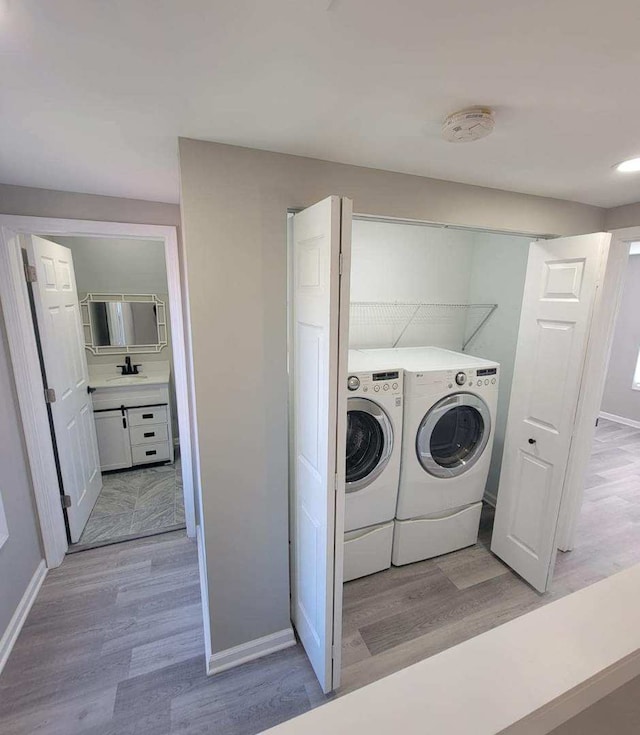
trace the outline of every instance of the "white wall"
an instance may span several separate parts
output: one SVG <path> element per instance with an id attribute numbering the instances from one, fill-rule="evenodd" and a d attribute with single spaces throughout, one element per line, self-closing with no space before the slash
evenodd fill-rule
<path id="1" fill-rule="evenodd" d="M 630 255 L 619 312 L 617 318 L 602 403 L 602 411 L 608 413 L 635 421 L 640 421 L 640 390 L 632 389 L 632 383 L 640 346 L 640 255 Z"/>
<path id="2" fill-rule="evenodd" d="M 351 302 L 428 302 L 434 304 L 463 304 L 468 302 L 474 233 L 462 230 L 356 219 L 353 223 L 351 285 Z M 410 321 L 407 330 L 402 333 L 413 309 L 386 310 L 353 306 L 350 328 L 350 346 L 356 348 L 391 347 L 402 332 L 400 347 L 418 346 L 428 344 L 459 351 L 462 347 L 466 312 L 459 310 L 422 310 L 419 317 Z"/>
<path id="3" fill-rule="evenodd" d="M 465 303 L 468 294 L 474 234 L 463 230 L 355 219 L 353 223 L 352 246 L 351 301 L 424 301 L 427 297 L 431 302 Z"/>
<path id="4" fill-rule="evenodd" d="M 212 647 L 214 653 L 273 634 L 289 626 L 288 515 L 287 294 L 286 209 L 302 208 L 333 194 L 352 197 L 356 212 L 522 232 L 573 234 L 597 231 L 603 226 L 604 210 L 579 204 L 251 149 L 193 140 L 180 139 L 181 204 L 193 345 L 193 362 L 202 485 L 202 502 Z M 211 367 L 215 366 L 217 390 L 212 390 Z"/>
<path id="5" fill-rule="evenodd" d="M 148 362 L 163 361 L 172 363 L 172 357 L 167 277 L 163 242 L 154 240 L 56 236 L 47 236 L 52 240 L 71 249 L 79 298 L 83 298 L 88 293 L 156 294 L 165 304 L 166 312 L 168 345 L 160 352 L 135 355 L 135 362 L 143 365 Z M 124 357 L 116 355 L 95 355 L 87 350 L 87 364 L 119 364 Z M 173 375 L 172 371 L 170 390 L 173 432 L 174 437 L 178 437 L 177 411 Z"/>
<path id="6" fill-rule="evenodd" d="M 469 295 L 470 303 L 497 303 L 498 307 L 465 351 L 470 354 L 499 362 L 501 366 L 498 406 L 494 438 L 494 446 L 486 491 L 489 500 L 495 502 L 503 453 L 505 433 L 515 358 L 530 238 L 477 232 L 473 249 Z"/>

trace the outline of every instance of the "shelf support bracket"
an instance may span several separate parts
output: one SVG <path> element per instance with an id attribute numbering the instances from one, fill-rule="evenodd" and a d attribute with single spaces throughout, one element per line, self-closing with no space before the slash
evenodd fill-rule
<path id="1" fill-rule="evenodd" d="M 402 338 L 409 327 L 417 315 L 423 304 L 418 304 L 416 308 L 401 331 L 399 335 L 393 344 L 392 348 L 396 348 L 399 342 Z"/>
<path id="2" fill-rule="evenodd" d="M 491 304 L 490 309 L 473 332 L 466 341 L 465 340 L 462 347 L 462 351 L 465 351 L 467 347 L 479 332 L 489 319 L 497 308 L 499 304 Z"/>

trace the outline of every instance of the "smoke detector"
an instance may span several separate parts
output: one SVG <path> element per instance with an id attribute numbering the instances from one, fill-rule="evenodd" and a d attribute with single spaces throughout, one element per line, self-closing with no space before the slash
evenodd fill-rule
<path id="1" fill-rule="evenodd" d="M 495 123 L 493 113 L 489 108 L 475 107 L 456 112 L 448 116 L 443 123 L 442 130 L 442 136 L 446 141 L 454 143 L 472 142 L 488 136 L 493 131 Z"/>

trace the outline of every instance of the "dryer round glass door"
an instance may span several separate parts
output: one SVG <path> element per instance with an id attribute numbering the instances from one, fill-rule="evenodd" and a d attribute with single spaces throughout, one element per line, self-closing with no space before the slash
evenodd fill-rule
<path id="1" fill-rule="evenodd" d="M 390 420 L 383 408 L 374 401 L 357 397 L 348 398 L 346 450 L 346 492 L 354 492 L 367 486 L 380 475 L 390 458 L 393 446 L 393 428 Z"/>
<path id="2" fill-rule="evenodd" d="M 437 402 L 427 413 L 421 423 L 416 436 L 416 450 L 418 459 L 423 468 L 433 476 L 445 478 L 458 476 L 469 470 L 480 459 L 489 439 L 491 428 L 491 418 L 489 409 L 484 401 L 477 396 L 467 393 L 458 393 L 447 397 Z"/>

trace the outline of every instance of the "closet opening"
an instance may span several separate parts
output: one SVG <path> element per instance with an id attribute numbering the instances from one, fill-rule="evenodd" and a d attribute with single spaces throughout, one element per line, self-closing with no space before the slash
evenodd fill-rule
<path id="1" fill-rule="evenodd" d="M 587 425 L 604 359 L 590 354 L 589 341 L 604 344 L 614 313 L 601 293 L 615 294 L 625 244 L 606 233 L 558 238 L 357 215 L 335 235 L 326 219 L 326 241 L 338 236 L 342 280 L 333 284 L 327 245 L 325 278 L 310 276 L 309 264 L 324 261 L 307 257 L 311 216 L 325 201 L 289 218 L 290 385 L 296 385 L 296 370 L 306 370 L 295 357 L 302 322 L 296 320 L 297 298 L 308 301 L 316 284 L 329 284 L 342 297 L 340 318 L 348 322 L 336 341 L 337 363 L 346 365 L 338 395 L 338 415 L 328 431 L 337 431 L 337 465 L 334 519 L 334 550 L 303 556 L 298 555 L 305 530 L 300 527 L 300 451 L 296 455 L 294 437 L 305 441 L 304 384 L 291 392 L 291 513 L 292 617 L 297 628 L 319 596 L 303 599 L 312 557 L 316 560 L 314 578 L 335 586 L 331 654 L 334 674 L 321 671 L 322 658 L 309 655 L 324 689 L 348 692 L 612 574 L 637 560 L 620 500 L 613 497 L 615 478 L 586 472 L 588 457 L 577 457 L 579 446 L 591 445 L 592 423 Z M 611 523 L 597 524 L 597 504 L 587 493 L 575 536 L 566 521 L 566 496 L 579 496 L 593 482 L 600 482 L 598 501 L 612 508 Z M 601 436 L 595 435 L 592 462 L 610 473 L 620 472 L 620 458 L 609 460 Z M 637 437 L 624 434 L 629 448 Z M 632 475 L 635 464 L 621 463 Z"/>
<path id="2" fill-rule="evenodd" d="M 385 473 L 373 478 L 358 503 L 378 506 L 380 514 L 367 518 L 374 523 L 365 528 L 347 481 L 346 491 L 342 663 L 341 692 L 350 690 L 442 650 L 640 561 L 640 548 L 633 538 L 635 528 L 630 520 L 640 506 L 634 451 L 640 428 L 599 421 L 585 483 L 586 493 L 571 554 L 558 554 L 550 590 L 542 596 L 490 550 L 501 474 L 531 242 L 547 238 L 354 217 L 352 233 L 349 348 L 349 403 L 364 394 L 384 406 L 393 423 L 398 464 L 388 463 Z M 362 441 L 355 422 L 348 420 L 347 441 Z M 392 367 L 403 373 L 403 390 L 396 381 L 384 377 Z M 629 342 L 629 327 L 624 325 L 615 343 Z M 629 392 L 632 386 L 633 359 L 625 365 Z M 638 314 L 623 299 L 622 315 Z M 392 497 L 396 499 L 394 517 L 388 515 Z M 639 290 L 627 285 L 627 299 Z"/>

